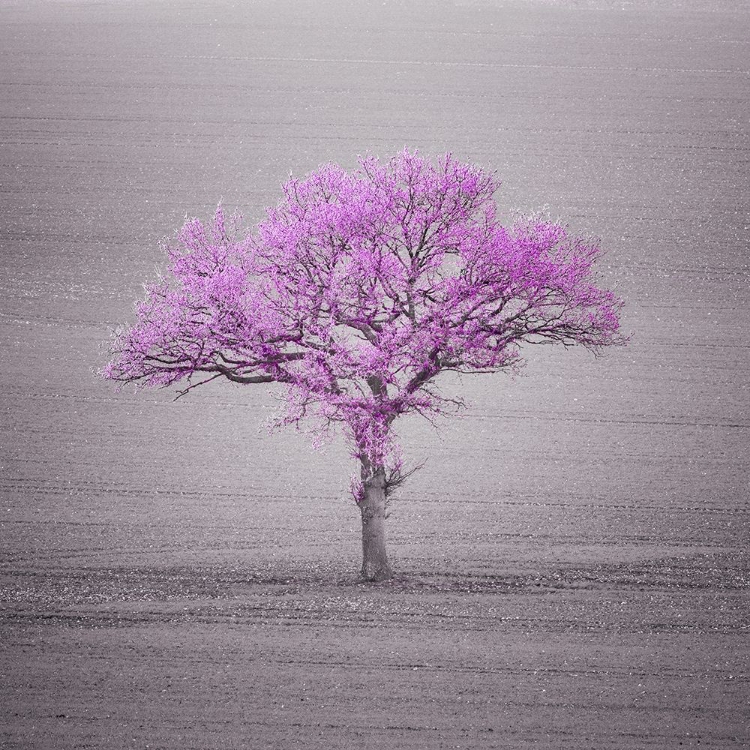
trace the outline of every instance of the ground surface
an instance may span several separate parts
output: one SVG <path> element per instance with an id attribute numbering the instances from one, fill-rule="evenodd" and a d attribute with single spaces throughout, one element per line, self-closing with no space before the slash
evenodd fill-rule
<path id="1" fill-rule="evenodd" d="M 0 13 L 0 742 L 2 748 L 609 748 L 746 747 L 750 744 L 749 367 L 748 157 L 750 12 L 737 2 L 333 2 L 2 1 Z M 351 465 L 341 444 L 312 454 L 303 435 L 265 433 L 275 402 L 262 389 L 216 388 L 173 403 L 168 393 L 118 394 L 92 374 L 107 356 L 101 346 L 163 260 L 157 245 L 187 214 L 208 217 L 220 198 L 256 221 L 290 171 L 300 175 L 329 159 L 350 167 L 368 149 L 385 157 L 407 144 L 432 154 L 449 150 L 501 173 L 503 211 L 544 208 L 599 236 L 609 251 L 602 275 L 627 301 L 625 324 L 633 343 L 604 359 L 544 349 L 531 352 L 526 377 L 446 383 L 473 403 L 465 418 L 433 430 L 416 422 L 402 425 L 407 459 L 427 462 L 395 503 L 389 531 L 396 581 L 369 587 L 358 582 L 358 518 L 346 495 Z"/>

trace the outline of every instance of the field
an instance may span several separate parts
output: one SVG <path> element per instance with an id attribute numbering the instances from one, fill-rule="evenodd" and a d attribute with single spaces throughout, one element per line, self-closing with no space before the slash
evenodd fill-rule
<path id="1" fill-rule="evenodd" d="M 0 748 L 509 748 L 738 748 L 750 746 L 750 290 L 749 282 L 750 10 L 731 0 L 558 0 L 316 1 L 0 0 Z M 624 324 L 631 344 L 597 360 L 583 352 L 534 347 L 522 378 L 482 377 L 444 383 L 471 403 L 464 416 L 434 428 L 415 420 L 401 426 L 407 461 L 425 464 L 393 504 L 388 543 L 397 578 L 379 585 L 359 581 L 359 515 L 347 493 L 353 463 L 340 441 L 314 452 L 306 435 L 265 428 L 278 406 L 272 389 L 224 386 L 203 389 L 175 402 L 169 391 L 117 392 L 97 377 L 113 327 L 132 319 L 132 304 L 165 261 L 158 244 L 189 216 L 209 217 L 220 200 L 254 223 L 279 197 L 280 183 L 330 160 L 352 168 L 359 153 L 389 156 L 406 145 L 429 155 L 447 152 L 499 172 L 503 215 L 543 209 L 600 238 L 606 249 L 602 280 L 626 299 Z"/>

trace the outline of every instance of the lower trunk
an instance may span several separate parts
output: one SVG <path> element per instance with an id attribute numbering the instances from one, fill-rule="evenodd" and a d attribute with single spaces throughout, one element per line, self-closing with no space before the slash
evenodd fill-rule
<path id="1" fill-rule="evenodd" d="M 375 471 L 363 481 L 363 494 L 359 504 L 362 518 L 362 536 L 363 554 L 362 577 L 369 581 L 380 581 L 390 579 L 393 575 L 387 558 L 385 525 L 386 513 L 385 473 L 382 468 Z"/>

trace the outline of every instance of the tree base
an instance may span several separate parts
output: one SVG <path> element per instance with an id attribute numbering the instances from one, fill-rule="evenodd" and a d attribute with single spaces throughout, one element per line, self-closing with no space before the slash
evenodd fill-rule
<path id="1" fill-rule="evenodd" d="M 361 573 L 363 580 L 367 582 L 382 582 L 393 578 L 393 574 L 392 570 L 389 566 L 377 568 L 367 568 L 364 564 Z"/>

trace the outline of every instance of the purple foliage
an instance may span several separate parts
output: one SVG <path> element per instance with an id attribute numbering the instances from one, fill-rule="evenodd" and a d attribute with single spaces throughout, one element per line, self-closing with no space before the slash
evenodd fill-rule
<path id="1" fill-rule="evenodd" d="M 499 184 L 492 175 L 447 155 L 434 164 L 406 150 L 384 164 L 366 157 L 351 175 L 335 165 L 326 165 L 303 180 L 292 179 L 283 186 L 284 198 L 251 233 L 241 234 L 238 217 L 227 218 L 220 206 L 209 227 L 194 219 L 187 222 L 168 249 L 170 274 L 148 288 L 147 299 L 138 305 L 136 325 L 118 334 L 113 345 L 114 358 L 101 374 L 116 381 L 165 386 L 185 380 L 188 389 L 221 377 L 240 383 L 282 383 L 287 387 L 287 424 L 316 416 L 323 431 L 332 423 L 341 423 L 364 467 L 388 467 L 397 473 L 401 464 L 390 427 L 397 416 L 414 411 L 431 417 L 448 406 L 433 384 L 440 371 L 475 372 L 515 371 L 521 363 L 520 345 L 525 342 L 556 342 L 582 345 L 594 351 L 625 340 L 618 334 L 621 300 L 595 285 L 592 270 L 600 251 L 596 244 L 570 235 L 562 224 L 527 217 L 506 228 L 497 221 L 494 194 Z"/>

